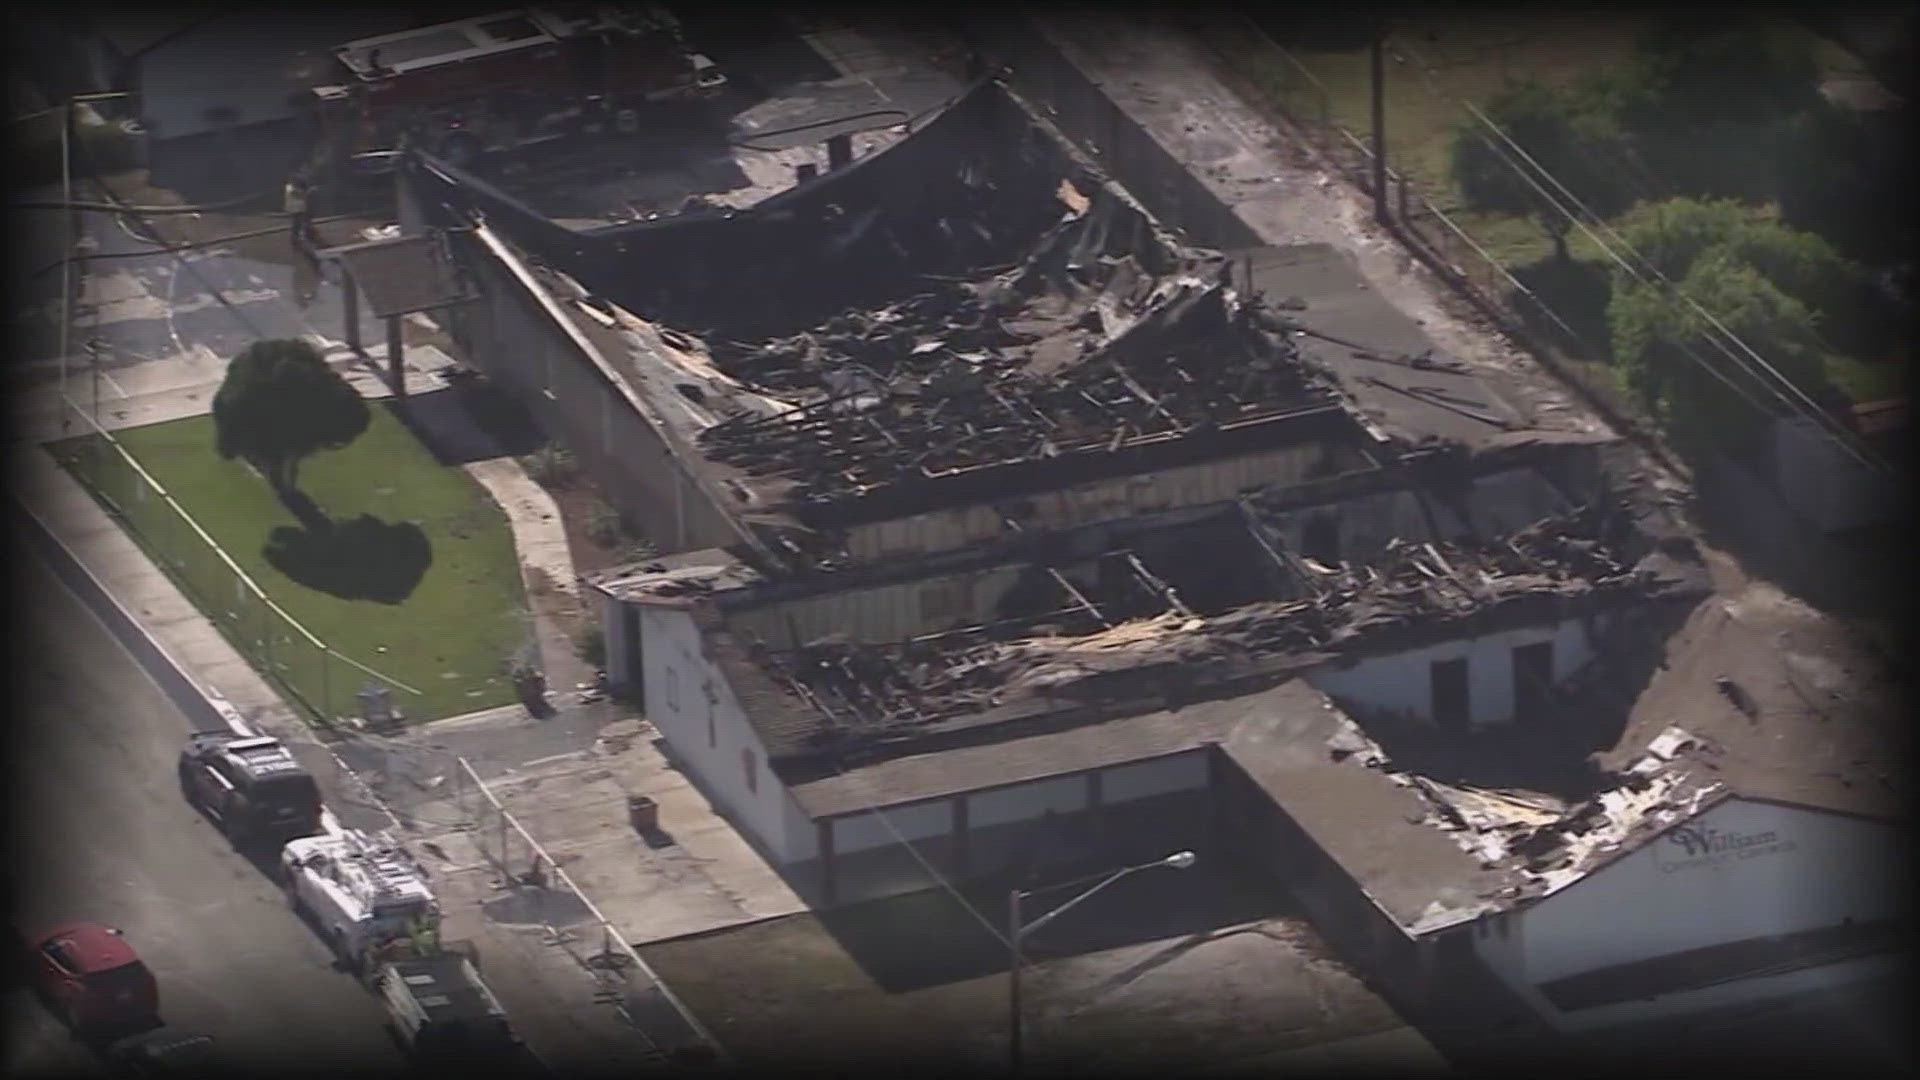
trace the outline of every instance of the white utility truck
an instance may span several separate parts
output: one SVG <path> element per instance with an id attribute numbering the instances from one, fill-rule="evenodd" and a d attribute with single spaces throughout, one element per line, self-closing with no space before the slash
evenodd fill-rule
<path id="1" fill-rule="evenodd" d="M 351 831 L 338 834 L 307 837 L 285 844 L 281 860 L 290 903 L 302 916 L 311 919 L 346 966 L 357 972 L 365 969 L 371 953 L 396 940 L 437 934 L 441 912 L 422 868 L 404 848 Z"/>

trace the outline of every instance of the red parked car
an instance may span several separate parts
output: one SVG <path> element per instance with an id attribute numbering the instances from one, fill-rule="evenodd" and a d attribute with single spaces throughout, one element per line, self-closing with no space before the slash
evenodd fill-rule
<path id="1" fill-rule="evenodd" d="M 117 929 L 90 922 L 74 922 L 43 935 L 32 944 L 30 961 L 34 986 L 57 1016 L 78 1036 L 121 1034 L 159 1026 L 156 979 Z"/>

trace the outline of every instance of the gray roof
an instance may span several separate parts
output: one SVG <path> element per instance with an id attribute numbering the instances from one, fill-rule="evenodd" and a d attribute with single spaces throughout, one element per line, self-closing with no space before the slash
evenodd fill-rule
<path id="1" fill-rule="evenodd" d="M 1377 291 L 1342 252 L 1327 244 L 1260 247 L 1231 253 L 1235 285 L 1262 293 L 1269 303 L 1292 309 L 1286 313 L 1305 329 L 1293 339 L 1311 361 L 1326 369 L 1372 421 L 1391 435 L 1413 443 L 1436 439 L 1475 447 L 1506 432 L 1541 426 L 1541 418 L 1523 417 L 1510 400 L 1459 359 L 1446 355 L 1416 322 Z"/>
<path id="2" fill-rule="evenodd" d="M 989 787 L 1162 757 L 1221 741 L 1240 721 L 1319 696 L 1303 683 L 1289 683 L 1255 694 L 1151 711 L 1066 729 L 1014 737 L 1002 741 L 892 759 L 794 786 L 792 790 L 803 811 L 815 817 L 833 816 Z"/>
<path id="3" fill-rule="evenodd" d="M 1487 896 L 1506 879 L 1486 869 L 1451 838 L 1425 822 L 1432 811 L 1412 786 L 1369 764 L 1368 748 L 1350 719 L 1321 694 L 1296 681 L 1269 693 L 1267 707 L 1250 709 L 1223 741 L 1222 750 L 1359 883 L 1363 890 L 1400 925 L 1411 928 L 1433 913 L 1456 921 L 1485 907 Z"/>
<path id="4" fill-rule="evenodd" d="M 431 235 L 397 237 L 331 248 L 328 253 L 341 261 L 365 297 L 374 317 L 382 318 L 431 310 L 469 299 L 448 258 L 444 245 Z"/>

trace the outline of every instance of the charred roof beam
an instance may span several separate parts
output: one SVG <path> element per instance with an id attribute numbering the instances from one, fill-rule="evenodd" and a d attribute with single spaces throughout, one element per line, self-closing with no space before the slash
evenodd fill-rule
<path id="1" fill-rule="evenodd" d="M 1236 499 L 1236 504 L 1245 525 L 1259 548 L 1284 572 L 1294 579 L 1305 582 L 1316 596 L 1323 595 L 1324 590 L 1316 575 L 1294 561 L 1290 553 L 1285 553 L 1269 536 L 1266 529 L 1244 495 Z"/>
<path id="2" fill-rule="evenodd" d="M 1183 433 L 1187 430 L 1186 426 L 1165 407 L 1160 400 L 1139 384 L 1117 358 L 1108 357 L 1108 363 L 1119 376 L 1130 392 L 1169 421 L 1177 432 Z"/>
<path id="3" fill-rule="evenodd" d="M 1103 629 L 1110 629 L 1113 625 L 1097 607 L 1066 577 L 1053 567 L 1046 567 L 1047 572 L 1058 585 L 1071 597 L 1076 601 L 1100 623 Z"/>
<path id="4" fill-rule="evenodd" d="M 1135 574 L 1153 591 L 1159 594 L 1173 610 L 1186 617 L 1194 617 L 1195 613 L 1182 602 L 1174 589 L 1149 571 L 1133 551 L 1127 550 L 1121 553 Z"/>

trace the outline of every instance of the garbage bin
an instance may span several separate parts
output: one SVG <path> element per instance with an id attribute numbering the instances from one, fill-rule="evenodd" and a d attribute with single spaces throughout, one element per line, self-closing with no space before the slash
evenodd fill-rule
<path id="1" fill-rule="evenodd" d="M 656 830 L 658 826 L 658 808 L 656 802 L 648 796 L 628 796 L 629 817 L 633 827 L 637 831 L 644 832 Z"/>

